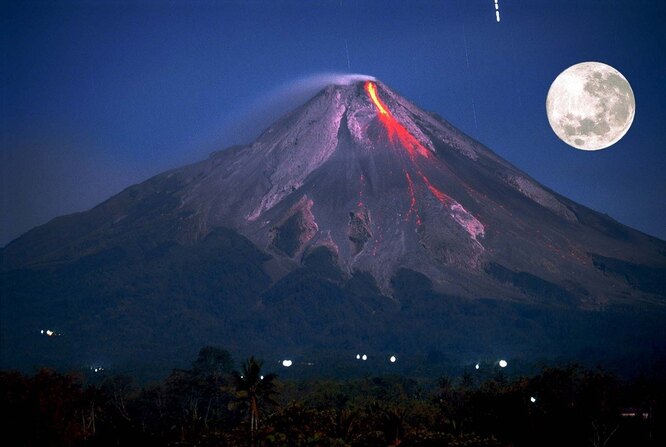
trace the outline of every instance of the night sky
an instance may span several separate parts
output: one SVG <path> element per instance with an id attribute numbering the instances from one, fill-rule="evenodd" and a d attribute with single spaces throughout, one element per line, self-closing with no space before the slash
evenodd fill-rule
<path id="1" fill-rule="evenodd" d="M 570 198 L 647 233 L 666 239 L 666 6 L 658 0 L 499 0 L 501 23 L 496 22 L 494 0 L 386 1 L 274 1 L 180 2 L 3 2 L 0 18 L 1 39 L 0 176 L 0 245 L 58 215 L 87 209 L 125 188 L 167 169 L 196 161 L 231 144 L 250 142 L 273 119 L 308 98 L 317 83 L 310 82 L 293 97 L 295 82 L 326 72 L 371 74 L 423 108 L 437 113 L 545 185 Z M 618 144 L 599 152 L 578 151 L 561 142 L 550 129 L 545 112 L 546 95 L 553 80 L 566 67 L 584 61 L 601 61 L 618 69 L 630 82 L 637 101 L 636 118 L 627 135 Z"/>

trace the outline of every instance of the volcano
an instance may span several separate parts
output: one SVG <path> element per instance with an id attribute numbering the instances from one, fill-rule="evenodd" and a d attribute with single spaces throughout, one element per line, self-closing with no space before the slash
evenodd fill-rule
<path id="1" fill-rule="evenodd" d="M 632 343 L 653 351 L 662 349 L 666 267 L 666 243 L 632 229 L 555 193 L 432 113 L 425 112 L 377 80 L 366 80 L 327 87 L 313 98 L 269 127 L 250 145 L 229 148 L 212 154 L 207 160 L 166 172 L 129 188 L 87 212 L 60 217 L 21 236 L 2 249 L 3 363 L 21 365 L 48 362 L 91 363 L 96 359 L 117 364 L 175 359 L 182 351 L 193 352 L 202 344 L 216 342 L 239 352 L 250 349 L 276 357 L 280 351 L 294 353 L 403 350 L 429 358 L 472 359 L 496 354 L 561 356 L 565 352 L 594 352 L 603 357 Z M 63 336 L 35 339 L 40 329 L 54 328 Z M 633 329 L 616 331 L 618 322 L 631 322 Z"/>

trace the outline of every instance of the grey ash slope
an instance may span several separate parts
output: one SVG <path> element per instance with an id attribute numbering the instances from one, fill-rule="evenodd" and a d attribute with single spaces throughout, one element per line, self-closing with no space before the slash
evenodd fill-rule
<path id="1" fill-rule="evenodd" d="M 253 144 L 217 152 L 206 160 L 165 173 L 131 187 L 89 211 L 61 217 L 20 237 L 2 250 L 3 307 L 12 311 L 19 296 L 28 301 L 24 277 L 34 275 L 52 284 L 63 271 L 75 272 L 88 282 L 87 294 L 114 284 L 129 310 L 118 311 L 118 296 L 98 306 L 130 320 L 133 305 L 145 312 L 158 289 L 182 287 L 159 276 L 183 263 L 176 259 L 200 259 L 202 272 L 221 263 L 228 275 L 255 273 L 257 286 L 241 293 L 224 294 L 225 282 L 217 282 L 201 293 L 211 310 L 202 313 L 195 286 L 183 287 L 184 300 L 198 309 L 184 326 L 196 325 L 197 318 L 207 318 L 212 326 L 225 322 L 238 330 L 237 322 L 260 314 L 265 327 L 278 324 L 271 320 L 280 306 L 298 307 L 307 321 L 309 305 L 323 319 L 339 319 L 338 330 L 387 309 L 407 309 L 406 301 L 419 299 L 408 287 L 427 295 L 460 299 L 490 298 L 511 303 L 585 310 L 602 309 L 609 306 L 663 305 L 666 243 L 641 233 L 571 201 L 546 188 L 440 118 L 425 112 L 377 81 L 375 103 L 365 83 L 331 86 L 266 130 Z M 297 301 L 294 282 L 314 282 L 342 300 L 326 310 L 311 297 Z M 123 265 L 147 266 L 143 281 L 124 269 Z M 61 289 L 64 301 L 81 299 L 72 284 Z M 90 323 L 88 316 L 68 320 L 75 331 Z M 366 339 L 373 330 L 380 333 L 386 321 L 379 319 L 376 327 L 363 329 Z M 48 299 L 45 295 L 38 312 L 46 312 Z M 127 290 L 129 280 L 145 285 Z M 31 325 L 45 316 L 30 315 Z M 210 247 L 228 247 L 222 255 Z M 235 271 L 234 260 L 242 264 L 241 273 Z M 175 313 L 160 324 L 179 319 Z M 424 292 L 417 283 L 428 283 Z M 300 344 L 297 336 L 288 343 Z"/>
<path id="2" fill-rule="evenodd" d="M 320 245 L 333 249 L 344 272 L 367 271 L 375 277 L 384 292 L 390 292 L 390 277 L 401 266 L 423 273 L 435 282 L 436 288 L 472 296 L 484 296 L 502 286 L 493 273 L 506 270 L 526 272 L 564 288 L 577 296 L 585 306 L 625 297 L 650 299 L 620 280 L 607 276 L 598 267 L 605 257 L 656 268 L 666 267 L 666 244 L 620 224 L 548 190 L 476 142 L 379 84 L 378 95 L 396 118 L 429 152 L 428 156 L 406 148 L 398 138 L 391 139 L 362 83 L 330 87 L 265 131 L 252 145 L 224 150 L 199 163 L 168 172 L 125 191 L 88 212 L 60 218 L 21 237 L 4 249 L 5 265 L 16 267 L 71 260 L 129 240 L 141 251 L 168 239 L 191 245 L 217 227 L 233 228 L 288 265 L 297 265 L 305 252 Z M 154 234 L 148 240 L 132 241 L 134 233 L 145 230 Z M 438 193 L 449 197 L 438 201 Z M 505 295 L 515 297 L 509 288 Z"/>

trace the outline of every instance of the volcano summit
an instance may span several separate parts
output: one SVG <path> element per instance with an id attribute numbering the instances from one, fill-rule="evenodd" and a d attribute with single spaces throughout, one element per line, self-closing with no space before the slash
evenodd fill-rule
<path id="1" fill-rule="evenodd" d="M 12 366 L 51 362 L 74 364 L 101 357 L 116 365 L 186 358 L 202 344 L 218 343 L 238 352 L 253 351 L 278 358 L 283 351 L 305 356 L 318 352 L 345 353 L 349 350 L 409 352 L 434 364 L 444 358 L 462 362 L 499 354 L 522 357 L 594 354 L 596 359 L 622 356 L 627 343 L 640 346 L 646 356 L 663 351 L 663 307 L 666 296 L 666 242 L 641 233 L 563 197 L 540 184 L 434 114 L 423 111 L 379 81 L 366 80 L 345 85 L 332 85 L 264 131 L 252 144 L 216 152 L 206 160 L 162 174 L 131 187 L 89 211 L 61 217 L 28 232 L 2 249 L 3 362 Z M 63 336 L 55 340 L 30 341 L 42 327 L 56 327 Z M 636 326 L 618 330 L 617 322 Z"/>

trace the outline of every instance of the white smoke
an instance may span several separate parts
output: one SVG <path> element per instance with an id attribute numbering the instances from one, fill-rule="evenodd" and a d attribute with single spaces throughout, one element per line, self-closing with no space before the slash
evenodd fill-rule
<path id="1" fill-rule="evenodd" d="M 263 131 L 276 120 L 297 107 L 303 104 L 321 90 L 329 85 L 349 85 L 355 82 L 377 79 L 370 75 L 332 72 L 313 74 L 283 83 L 271 89 L 263 90 L 264 85 L 259 85 L 254 89 L 260 93 L 248 103 L 235 109 L 233 116 L 226 116 L 220 117 L 220 127 L 213 131 L 211 135 L 203 139 L 201 146 L 205 151 L 202 155 L 236 144 L 246 144 L 251 142 Z"/>
<path id="2" fill-rule="evenodd" d="M 247 115 L 242 120 L 254 124 L 259 124 L 262 130 L 278 118 L 293 109 L 301 105 L 328 85 L 349 85 L 355 82 L 371 80 L 376 81 L 375 77 L 362 74 L 350 74 L 334 73 L 318 73 L 287 82 L 269 91 L 255 100 L 247 110 Z"/>
<path id="3" fill-rule="evenodd" d="M 376 81 L 375 77 L 369 75 L 359 74 L 333 73 L 319 73 L 295 80 L 276 88 L 273 93 L 277 95 L 281 95 L 305 91 L 320 90 L 328 85 L 349 85 L 355 82 L 366 81 L 371 80 Z"/>
<path id="4" fill-rule="evenodd" d="M 332 73 L 318 73 L 284 83 L 258 96 L 247 106 L 242 108 L 239 114 L 227 125 L 224 133 L 232 138 L 231 144 L 241 144 L 250 142 L 272 123 L 280 117 L 304 103 L 328 85 L 349 85 L 355 82 L 371 80 L 377 80 L 372 75 L 340 73 L 330 72 Z"/>

